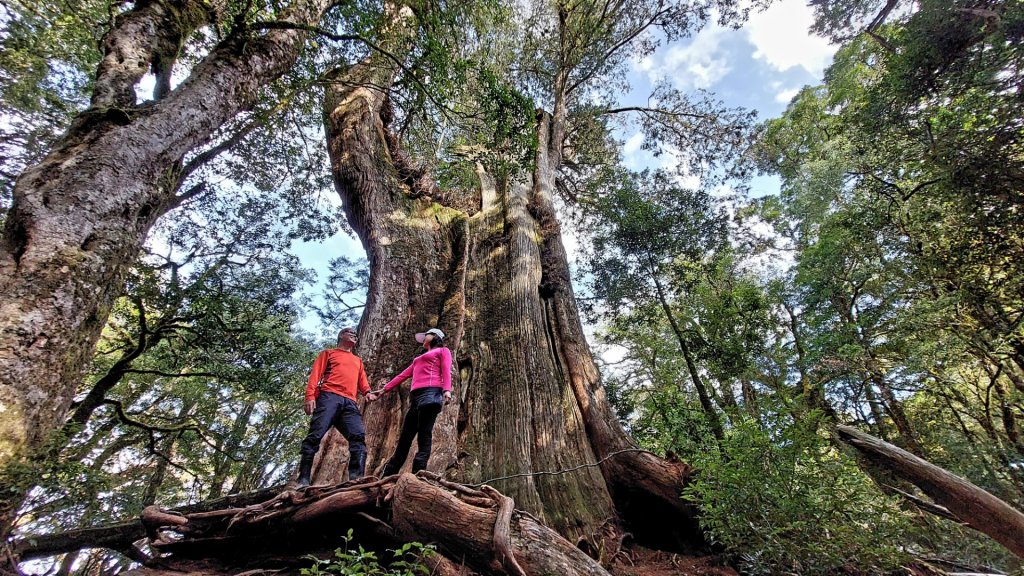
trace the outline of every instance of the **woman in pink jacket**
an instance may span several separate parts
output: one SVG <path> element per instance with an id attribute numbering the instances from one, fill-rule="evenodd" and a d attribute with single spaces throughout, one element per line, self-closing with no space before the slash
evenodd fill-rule
<path id="1" fill-rule="evenodd" d="M 368 393 L 366 397 L 371 402 L 411 377 L 411 406 L 403 421 L 396 450 L 385 466 L 383 472 L 384 476 L 396 474 L 405 462 L 414 436 L 417 437 L 418 449 L 413 460 L 412 473 L 426 468 L 430 456 L 432 444 L 432 429 L 443 405 L 451 400 L 451 353 L 444 345 L 444 334 L 440 329 L 432 328 L 414 336 L 422 344 L 426 351 L 415 358 L 411 365 L 391 380 L 381 391 Z"/>

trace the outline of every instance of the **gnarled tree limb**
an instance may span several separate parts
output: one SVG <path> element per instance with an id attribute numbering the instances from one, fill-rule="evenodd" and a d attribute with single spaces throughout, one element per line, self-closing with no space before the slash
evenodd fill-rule
<path id="1" fill-rule="evenodd" d="M 872 462 L 889 470 L 899 477 L 915 485 L 936 502 L 973 528 L 991 537 L 1019 557 L 1024 558 L 1024 514 L 990 493 L 966 480 L 899 448 L 852 427 L 840 425 L 835 432 L 839 439 L 855 448 Z"/>

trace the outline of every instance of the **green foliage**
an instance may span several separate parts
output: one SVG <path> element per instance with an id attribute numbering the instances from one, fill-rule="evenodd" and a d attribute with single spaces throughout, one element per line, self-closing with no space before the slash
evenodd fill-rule
<path id="1" fill-rule="evenodd" d="M 586 274 L 591 277 L 590 286 L 596 296 L 609 305 L 608 312 L 613 315 L 617 311 L 652 302 L 668 299 L 688 292 L 696 282 L 703 264 L 722 248 L 725 237 L 725 222 L 723 214 L 715 209 L 706 193 L 684 189 L 673 182 L 672 176 L 664 173 L 644 173 L 636 174 L 621 172 L 615 186 L 605 189 L 601 195 L 588 199 L 590 234 Z"/>
<path id="2" fill-rule="evenodd" d="M 299 309 L 292 295 L 310 276 L 288 252 L 289 230 L 280 224 L 288 207 L 272 203 L 253 191 L 224 202 L 210 196 L 185 205 L 160 224 L 153 242 L 128 273 L 124 296 L 115 302 L 66 426 L 43 461 L 33 463 L 35 487 L 22 507 L 22 529 L 33 532 L 63 530 L 119 519 L 139 512 L 147 503 L 174 506 L 235 492 L 258 489 L 284 481 L 291 470 L 294 451 L 302 435 L 301 392 L 316 347 L 293 329 Z"/>
<path id="3" fill-rule="evenodd" d="M 839 418 L 856 421 L 876 434 L 915 449 L 933 461 L 1019 506 L 1024 494 L 1024 478 L 1014 464 L 1024 456 L 1019 429 L 1024 399 L 1019 384 L 1024 363 L 1019 312 L 1024 298 L 1020 267 L 1022 257 L 1020 128 L 1021 34 L 1024 11 L 1019 2 L 879 2 L 817 2 L 818 29 L 845 40 L 822 86 L 804 89 L 781 118 L 766 123 L 759 150 L 762 167 L 782 176 L 782 195 L 750 209 L 772 224 L 797 257 L 781 301 L 792 324 L 793 348 L 778 357 L 797 369 L 800 391 L 818 393 Z M 968 536 L 941 520 L 913 518 L 915 528 L 902 539 L 909 552 L 968 564 L 1013 569 L 1005 554 Z M 874 20 L 872 35 L 855 34 Z"/>
<path id="4" fill-rule="evenodd" d="M 455 63 L 448 72 L 456 105 L 453 111 L 456 115 L 457 130 L 438 154 L 439 184 L 464 190 L 477 188 L 477 177 L 471 170 L 475 163 L 480 163 L 492 174 L 501 179 L 512 179 L 532 170 L 537 150 L 536 115 L 533 101 L 517 89 L 505 76 L 494 69 L 491 63 L 474 59 L 467 59 Z"/>
<path id="5" fill-rule="evenodd" d="M 493 173 L 504 176 L 514 175 L 516 170 L 529 171 L 533 165 L 538 143 L 535 129 L 535 112 L 532 100 L 508 84 L 506 79 L 489 69 L 482 68 L 477 71 L 477 85 L 480 92 L 481 114 L 485 124 L 494 127 L 490 142 L 483 142 L 491 152 L 501 151 L 502 155 L 493 161 L 498 164 L 492 168 Z"/>
<path id="6" fill-rule="evenodd" d="M 833 574 L 844 570 L 873 574 L 890 573 L 908 560 L 898 543 L 904 539 L 909 525 L 894 499 L 882 495 L 859 468 L 810 427 L 780 421 L 768 428 L 756 421 L 735 422 L 722 446 L 722 453 L 692 453 L 700 473 L 687 494 L 701 506 L 701 523 L 712 539 L 737 555 L 745 574 Z"/>
<path id="7" fill-rule="evenodd" d="M 458 195 L 470 195 L 478 184 L 472 170 L 478 161 L 501 176 L 511 177 L 532 165 L 536 146 L 534 105 L 505 73 L 508 67 L 515 26 L 513 10 L 507 4 L 493 0 L 475 0 L 464 2 L 413 2 L 409 4 L 415 14 L 413 35 L 401 38 L 401 72 L 388 95 L 395 115 L 390 128 L 401 137 L 403 149 L 417 162 L 432 168 L 443 191 L 453 190 Z"/>
<path id="8" fill-rule="evenodd" d="M 322 304 L 313 306 L 325 331 L 325 341 L 332 341 L 341 328 L 355 324 L 361 316 L 364 304 L 357 298 L 366 293 L 369 281 L 369 272 L 368 263 L 364 260 L 356 261 L 347 257 L 342 256 L 329 260 L 329 273 L 322 296 Z"/>
<path id="9" fill-rule="evenodd" d="M 416 14 L 412 38 L 394 30 L 379 3 L 359 0 L 339 4 L 321 24 L 324 29 L 370 40 L 402 63 L 390 95 L 394 130 L 413 159 L 434 168 L 440 186 L 468 197 L 476 188 L 475 162 L 504 179 L 534 167 L 538 105 L 566 121 L 558 189 L 581 213 L 593 237 L 585 269 L 593 297 L 588 309 L 624 358 L 606 371 L 609 398 L 639 443 L 653 450 L 677 452 L 702 470 L 690 494 L 703 506 L 705 528 L 752 573 L 884 572 L 907 560 L 904 552 L 1010 567 L 1006 554 L 950 525 L 898 508 L 822 436 L 829 417 L 851 421 L 893 440 L 914 439 L 928 457 L 1019 506 L 1024 499 L 1020 421 L 1024 402 L 1024 269 L 1021 105 L 1024 10 L 1020 2 L 830 0 L 815 2 L 818 30 L 845 42 L 823 86 L 804 89 L 782 117 L 764 124 L 758 166 L 783 178 L 782 196 L 743 206 L 738 217 L 773 224 L 795 264 L 772 281 L 754 274 L 724 212 L 705 191 L 684 189 L 670 174 L 628 174 L 617 167 L 616 117 L 643 127 L 647 150 L 684 152 L 676 172 L 700 176 L 705 186 L 746 172 L 741 157 L 752 134 L 750 113 L 726 108 L 709 94 L 685 95 L 662 83 L 651 96 L 660 108 L 618 108 L 630 61 L 703 26 L 714 13 L 734 24 L 752 4 L 720 0 L 598 3 L 500 2 L 418 1 L 406 3 Z M 98 390 L 96 410 L 55 440 L 57 457 L 19 473 L 36 486 L 21 512 L 26 530 L 58 530 L 120 518 L 154 502 L 168 506 L 273 484 L 287 476 L 301 429 L 298 394 L 315 347 L 293 329 L 299 307 L 291 294 L 310 277 L 287 252 L 290 240 L 322 238 L 342 226 L 338 211 L 324 207 L 331 180 L 320 139 L 322 86 L 335 68 L 361 61 L 372 53 L 367 41 L 336 42 L 317 36 L 282 80 L 260 88 L 260 100 L 210 140 L 231 149 L 195 165 L 200 149 L 187 156 L 178 203 L 130 274 L 88 370 L 76 407 Z M 128 3 L 95 0 L 44 4 L 13 0 L 0 6 L 0 109 L 3 119 L 0 208 L 6 208 L 17 172 L 41 156 L 87 102 L 99 39 Z M 189 38 L 178 59 L 186 73 L 222 38 L 256 32 L 279 16 L 281 3 L 228 1 L 215 21 Z M 387 562 L 352 542 L 351 530 L 333 559 L 316 561 L 304 574 L 420 574 L 427 546 L 406 544 Z M 349 292 L 367 281 L 358 263 L 341 258 L 331 261 L 330 299 L 320 312 L 323 323 L 347 323 L 358 306 Z M 858 34 L 872 20 L 874 36 Z"/>
<path id="10" fill-rule="evenodd" d="M 309 568 L 300 569 L 301 576 L 417 576 L 430 574 L 430 570 L 422 561 L 434 553 L 434 547 L 417 542 L 404 543 L 399 549 L 391 550 L 392 558 L 384 562 L 386 566 L 381 566 L 381 561 L 375 552 L 364 549 L 362 545 L 358 545 L 353 549 L 351 545 L 353 541 L 353 530 L 349 529 L 346 535 L 342 537 L 345 546 L 336 550 L 333 558 L 321 559 L 314 556 L 306 556 L 315 563 Z"/>
<path id="11" fill-rule="evenodd" d="M 105 0 L 87 0 L 74 5 L 14 0 L 0 5 L 0 103 L 0 157 L 3 161 L 0 171 L 0 212 L 6 213 L 15 179 L 25 167 L 40 159 L 65 128 L 74 114 L 88 104 L 88 92 L 91 86 L 91 73 L 100 57 L 97 47 L 103 29 L 102 25 L 113 11 L 115 3 Z"/>

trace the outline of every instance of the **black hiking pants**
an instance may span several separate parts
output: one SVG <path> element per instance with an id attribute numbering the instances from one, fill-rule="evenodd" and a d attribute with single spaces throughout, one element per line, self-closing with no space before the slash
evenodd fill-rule
<path id="1" fill-rule="evenodd" d="M 412 472 L 415 473 L 426 468 L 432 450 L 432 430 L 437 417 L 442 409 L 444 400 L 442 387 L 428 387 L 414 390 L 410 394 L 411 406 L 405 417 L 403 422 L 397 447 L 394 453 L 387 463 L 383 472 L 384 476 L 395 474 L 400 470 L 408 455 L 414 437 L 416 437 L 418 448 L 413 460 Z"/>
<path id="2" fill-rule="evenodd" d="M 321 392 L 317 398 L 316 407 L 313 413 L 308 434 L 301 444 L 300 453 L 303 459 L 307 459 L 311 462 L 318 450 L 322 439 L 333 425 L 348 441 L 350 454 L 349 467 L 349 479 L 362 477 L 364 473 L 366 449 L 365 442 L 365 431 L 360 411 L 356 402 L 346 397 L 330 392 Z"/>

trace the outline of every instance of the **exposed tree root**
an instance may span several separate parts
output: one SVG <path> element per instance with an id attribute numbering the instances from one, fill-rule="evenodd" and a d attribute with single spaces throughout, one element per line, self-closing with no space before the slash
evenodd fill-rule
<path id="1" fill-rule="evenodd" d="M 497 570 L 493 566 L 494 556 L 502 554 L 496 549 L 494 527 L 499 524 L 500 505 L 491 497 L 487 506 L 472 505 L 463 500 L 464 496 L 475 500 L 475 495 L 462 491 L 450 492 L 424 475 L 418 478 L 407 474 L 399 477 L 395 485 L 392 505 L 394 526 L 403 540 L 414 540 L 437 543 L 439 549 L 445 556 L 462 558 L 467 565 L 484 574 L 546 574 L 599 576 L 608 574 L 600 564 L 549 528 L 541 524 L 531 516 L 509 509 L 508 553 L 504 557 L 513 559 L 522 571 Z"/>
<path id="2" fill-rule="evenodd" d="M 511 523 L 514 503 L 512 499 L 501 494 L 491 486 L 484 486 L 482 490 L 497 504 L 498 509 L 493 532 L 493 544 L 497 556 L 496 560 L 499 566 L 506 566 L 516 576 L 527 576 L 516 560 L 512 551 L 511 536 Z"/>
<path id="3" fill-rule="evenodd" d="M 608 574 L 599 563 L 531 516 L 515 510 L 513 500 L 487 485 L 479 490 L 440 479 L 426 471 L 418 476 L 407 474 L 335 485 L 281 491 L 272 497 L 241 506 L 228 503 L 222 508 L 193 511 L 145 509 L 140 521 L 49 537 L 40 549 L 33 537 L 15 543 L 23 559 L 56 552 L 53 542 L 62 537 L 60 552 L 99 546 L 125 551 L 143 536 L 156 555 L 138 575 L 158 576 L 167 570 L 182 570 L 197 574 L 211 575 L 281 571 L 294 572 L 309 562 L 302 559 L 306 554 L 324 555 L 342 544 L 339 536 L 352 527 L 368 547 L 382 549 L 413 540 L 436 545 L 439 553 L 428 561 L 433 573 L 448 576 L 468 576 L 472 574 L 524 576 L 542 574 L 601 576 Z"/>

